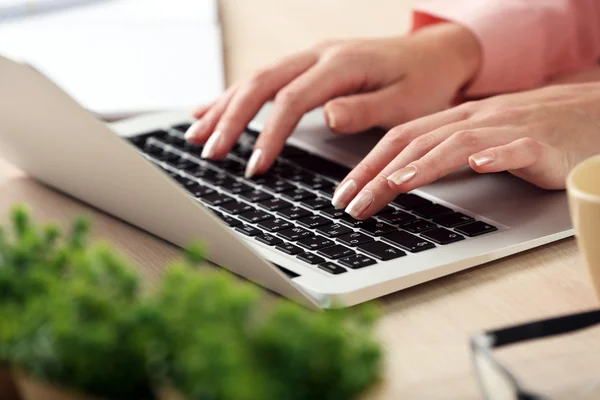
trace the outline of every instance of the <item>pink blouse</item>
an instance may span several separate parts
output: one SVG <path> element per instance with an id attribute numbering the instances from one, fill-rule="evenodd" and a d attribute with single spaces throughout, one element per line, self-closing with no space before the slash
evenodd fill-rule
<path id="1" fill-rule="evenodd" d="M 467 89 L 466 96 L 479 96 L 528 89 L 540 86 L 554 78 L 593 66 L 600 58 L 600 0 L 434 0 L 417 5 L 413 17 L 413 31 L 440 21 L 452 21 L 463 25 L 471 30 L 480 41 L 483 52 L 482 65 L 477 75 Z"/>

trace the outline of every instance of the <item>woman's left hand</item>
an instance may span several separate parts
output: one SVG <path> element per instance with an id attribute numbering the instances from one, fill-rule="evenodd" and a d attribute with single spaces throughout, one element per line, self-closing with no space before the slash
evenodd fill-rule
<path id="1" fill-rule="evenodd" d="M 581 160 L 600 153 L 600 82 L 551 86 L 531 91 L 499 96 L 479 101 L 471 102 L 396 127 L 389 131 L 357 167 L 353 169 L 336 190 L 333 202 L 337 208 L 343 208 L 356 219 L 364 219 L 374 214 L 398 195 L 430 183 L 466 165 L 480 173 L 507 171 L 542 188 L 551 189 L 564 189 L 567 173 Z"/>

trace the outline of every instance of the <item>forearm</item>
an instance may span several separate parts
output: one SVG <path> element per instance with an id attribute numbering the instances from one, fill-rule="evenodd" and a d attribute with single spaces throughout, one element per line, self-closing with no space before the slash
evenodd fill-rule
<path id="1" fill-rule="evenodd" d="M 481 67 L 467 90 L 467 95 L 478 96 L 529 89 L 541 86 L 560 76 L 592 66 L 600 56 L 600 2 L 596 0 L 547 0 L 543 2 L 529 2 L 518 0 L 456 0 L 451 2 L 445 1 L 426 2 L 417 8 L 414 15 L 414 30 L 445 20 L 452 21 L 465 26 L 473 32 L 481 44 L 483 54 Z"/>

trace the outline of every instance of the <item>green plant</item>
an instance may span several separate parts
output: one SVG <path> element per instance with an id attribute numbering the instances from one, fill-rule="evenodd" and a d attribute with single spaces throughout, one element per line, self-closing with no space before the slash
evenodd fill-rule
<path id="1" fill-rule="evenodd" d="M 17 208 L 13 213 L 13 236 L 4 236 L 1 247 L 2 263 L 0 270 L 0 305 L 4 315 L 11 315 L 0 330 L 0 356 L 30 377 L 78 392 L 114 399 L 152 398 L 152 390 L 145 366 L 144 344 L 137 340 L 138 276 L 125 260 L 117 256 L 112 248 L 106 244 L 89 245 L 89 223 L 82 219 L 76 220 L 69 235 L 61 239 L 57 226 L 50 225 L 41 231 L 31 222 L 25 209 Z"/>
<path id="2" fill-rule="evenodd" d="M 152 399 L 154 390 L 170 386 L 191 400 L 302 400 L 315 399 L 334 400 L 355 398 L 378 378 L 381 367 L 381 350 L 372 333 L 377 312 L 372 306 L 322 312 L 312 312 L 286 300 L 267 300 L 257 287 L 240 281 L 224 270 L 197 271 L 195 265 L 203 263 L 203 248 L 197 245 L 188 248 L 187 259 L 171 264 L 157 289 L 142 297 L 138 275 L 128 261 L 121 257 L 107 244 L 89 244 L 90 223 L 80 218 L 64 236 L 55 224 L 40 228 L 33 224 L 25 208 L 19 207 L 13 211 L 11 231 L 0 230 L 0 311 L 3 318 L 0 328 L 0 364 L 8 363 L 32 378 L 73 391 L 108 399 Z"/>

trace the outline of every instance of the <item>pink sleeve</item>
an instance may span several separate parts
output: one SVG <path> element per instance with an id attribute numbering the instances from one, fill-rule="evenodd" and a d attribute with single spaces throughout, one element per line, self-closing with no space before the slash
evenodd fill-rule
<path id="1" fill-rule="evenodd" d="M 467 89 L 466 96 L 479 96 L 528 89 L 540 86 L 556 77 L 594 65 L 600 58 L 600 0 L 433 0 L 420 5 L 416 8 L 413 17 L 413 30 L 445 19 L 465 26 L 474 32 L 481 44 L 483 52 L 483 63 L 477 75 Z"/>

